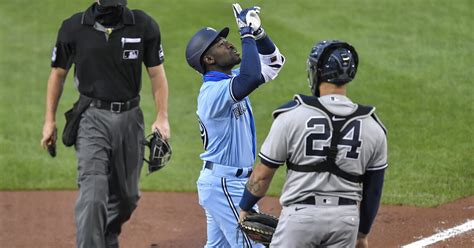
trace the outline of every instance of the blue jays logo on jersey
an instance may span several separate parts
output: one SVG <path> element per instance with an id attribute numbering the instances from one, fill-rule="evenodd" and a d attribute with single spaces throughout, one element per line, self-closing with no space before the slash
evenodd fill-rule
<path id="1" fill-rule="evenodd" d="M 234 115 L 235 118 L 237 119 L 247 111 L 247 108 L 243 101 L 236 103 L 232 106 L 232 111 Z"/>
<path id="2" fill-rule="evenodd" d="M 203 144 L 205 150 L 207 150 L 208 142 L 208 135 L 206 127 L 204 125 L 198 115 L 198 119 L 200 131 L 201 137 Z"/>

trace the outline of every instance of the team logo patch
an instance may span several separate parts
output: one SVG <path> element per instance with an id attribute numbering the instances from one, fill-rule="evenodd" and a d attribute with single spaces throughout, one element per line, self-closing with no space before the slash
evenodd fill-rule
<path id="1" fill-rule="evenodd" d="M 130 60 L 137 59 L 139 54 L 139 50 L 124 50 L 123 53 L 123 59 L 128 60 Z"/>

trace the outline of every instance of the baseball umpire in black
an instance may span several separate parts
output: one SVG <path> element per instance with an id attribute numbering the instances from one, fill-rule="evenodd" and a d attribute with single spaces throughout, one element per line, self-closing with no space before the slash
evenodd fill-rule
<path id="1" fill-rule="evenodd" d="M 139 106 L 141 85 L 141 68 L 143 62 L 147 68 L 150 79 L 157 112 L 156 119 L 152 125 L 152 130 L 158 130 L 167 140 L 170 136 L 170 131 L 167 114 L 168 85 L 163 64 L 164 59 L 161 43 L 161 36 L 158 24 L 143 11 L 127 9 L 127 0 L 97 0 L 85 12 L 77 13 L 64 21 L 59 31 L 52 57 L 51 71 L 48 81 L 45 119 L 41 143 L 44 148 L 55 145 L 56 139 L 56 129 L 55 118 L 57 107 L 69 69 L 74 64 L 74 82 L 81 96 L 72 111 L 78 121 L 77 136 L 73 131 L 63 133 L 63 142 L 67 145 L 75 145 L 78 162 L 78 180 L 79 192 L 75 210 L 78 247 L 118 247 L 118 237 L 122 226 L 131 216 L 139 199 L 139 178 L 143 162 L 144 148 L 144 124 L 142 111 Z M 71 144 L 64 135 L 73 137 Z"/>

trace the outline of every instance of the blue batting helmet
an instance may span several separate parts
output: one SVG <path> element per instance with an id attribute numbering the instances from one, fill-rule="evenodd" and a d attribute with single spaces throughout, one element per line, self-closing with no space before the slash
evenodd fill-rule
<path id="1" fill-rule="evenodd" d="M 353 80 L 356 74 L 358 65 L 358 56 L 354 47 L 345 42 L 337 40 L 325 40 L 318 43 L 312 48 L 307 61 L 307 68 L 309 85 L 314 96 L 319 96 L 319 86 L 321 82 L 326 82 L 338 85 L 343 85 Z"/>
<path id="2" fill-rule="evenodd" d="M 198 31 L 190 40 L 187 45 L 186 50 L 186 59 L 189 65 L 196 70 L 202 74 L 204 74 L 205 70 L 201 62 L 201 59 L 203 55 L 218 37 L 227 37 L 229 32 L 229 28 L 225 27 L 221 31 L 217 32 L 214 28 L 207 27 Z"/>

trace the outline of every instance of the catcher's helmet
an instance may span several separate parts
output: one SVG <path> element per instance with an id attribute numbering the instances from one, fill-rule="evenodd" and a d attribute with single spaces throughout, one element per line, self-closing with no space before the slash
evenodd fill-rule
<path id="1" fill-rule="evenodd" d="M 127 0 L 99 0 L 99 4 L 104 7 L 108 7 L 121 6 L 126 6 L 127 4 Z"/>
<path id="2" fill-rule="evenodd" d="M 358 56 L 356 51 L 353 46 L 345 42 L 337 40 L 324 40 L 316 44 L 312 49 L 309 55 L 307 62 L 308 81 L 312 92 L 314 96 L 319 96 L 319 86 L 321 82 L 326 82 L 338 85 L 343 85 L 353 80 L 356 74 L 358 63 Z"/>
<path id="3" fill-rule="evenodd" d="M 227 37 L 229 32 L 229 28 L 225 27 L 221 31 L 217 32 L 214 28 L 207 27 L 198 31 L 190 40 L 187 45 L 186 52 L 186 59 L 189 65 L 196 70 L 202 74 L 204 74 L 205 70 L 202 65 L 201 60 L 203 55 L 218 37 Z"/>

